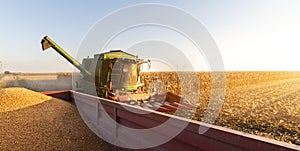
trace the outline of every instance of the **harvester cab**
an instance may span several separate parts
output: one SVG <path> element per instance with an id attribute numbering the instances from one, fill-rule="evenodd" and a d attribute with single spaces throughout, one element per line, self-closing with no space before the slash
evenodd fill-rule
<path id="1" fill-rule="evenodd" d="M 140 77 L 141 65 L 144 63 L 148 63 L 150 69 L 150 61 L 146 60 L 138 59 L 138 57 L 120 50 L 110 50 L 112 51 L 94 55 L 94 58 L 97 58 L 97 63 L 95 69 L 95 84 L 97 91 L 99 97 L 103 97 L 107 98 L 116 94 L 117 90 L 121 90 L 131 92 L 137 91 L 139 87 L 144 85 L 139 81 Z M 86 62 L 94 62 L 92 61 L 88 61 L 92 59 L 87 58 L 83 60 L 83 64 L 90 64 Z M 110 98 L 113 99 L 115 98 Z"/>
<path id="2" fill-rule="evenodd" d="M 76 82 L 76 90 L 81 92 L 99 96 L 100 97 L 118 101 L 140 106 L 144 108 L 148 108 L 164 112 L 174 111 L 179 108 L 184 109 L 191 109 L 196 107 L 185 101 L 182 102 L 183 98 L 175 94 L 168 92 L 161 94 L 154 94 L 150 96 L 147 94 L 139 94 L 134 97 L 130 94 L 137 94 L 133 92 L 138 91 L 138 88 L 144 86 L 140 81 L 140 72 L 143 64 L 147 63 L 149 69 L 151 65 L 150 60 L 146 60 L 140 59 L 136 56 L 120 50 L 112 50 L 108 52 L 97 54 L 95 54 L 93 58 L 88 57 L 83 59 L 82 64 L 80 63 L 65 51 L 51 39 L 46 35 L 41 42 L 43 51 L 51 47 L 72 64 L 78 69 L 83 76 L 84 77 Z M 95 90 L 91 90 L 91 88 L 95 88 L 97 94 L 95 94 Z"/>

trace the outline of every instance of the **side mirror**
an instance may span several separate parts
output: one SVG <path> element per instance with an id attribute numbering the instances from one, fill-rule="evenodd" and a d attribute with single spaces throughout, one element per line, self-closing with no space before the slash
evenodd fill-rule
<path id="1" fill-rule="evenodd" d="M 148 70 L 150 70 L 151 64 L 151 62 L 148 58 Z"/>
<path id="2" fill-rule="evenodd" d="M 139 66 L 139 71 L 143 71 L 143 68 L 142 64 L 137 65 Z"/>
<path id="3" fill-rule="evenodd" d="M 139 70 L 142 71 L 143 69 L 143 68 L 142 64 L 147 63 L 148 65 L 148 69 L 149 71 L 151 66 L 151 62 L 148 58 L 148 60 L 141 60 L 138 62 Z"/>

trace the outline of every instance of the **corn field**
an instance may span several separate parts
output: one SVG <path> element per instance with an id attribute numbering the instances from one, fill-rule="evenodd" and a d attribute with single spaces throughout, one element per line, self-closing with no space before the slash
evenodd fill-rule
<path id="1" fill-rule="evenodd" d="M 151 86 L 155 81 L 159 81 L 161 91 L 169 91 L 182 96 L 194 104 L 198 105 L 195 114 L 191 115 L 187 114 L 191 111 L 185 111 L 181 116 L 191 118 L 202 122 L 205 112 L 214 112 L 213 108 L 207 111 L 209 102 L 212 95 L 212 90 L 217 89 L 222 89 L 226 92 L 224 96 L 221 111 L 213 124 L 253 134 L 270 138 L 277 140 L 300 145 L 300 72 L 212 72 L 147 72 L 141 73 L 141 82 L 145 84 L 141 91 L 147 92 L 151 91 Z M 221 78 L 218 77 L 226 77 L 226 80 Z M 196 93 L 200 95 L 192 95 Z"/>

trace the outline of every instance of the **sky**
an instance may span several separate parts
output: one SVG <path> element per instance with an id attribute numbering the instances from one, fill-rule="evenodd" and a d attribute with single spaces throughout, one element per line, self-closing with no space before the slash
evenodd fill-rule
<path id="1" fill-rule="evenodd" d="M 235 70 L 242 71 L 256 70 L 263 71 L 277 70 L 284 71 L 298 71 L 300 67 L 300 61 L 298 53 L 300 49 L 300 0 L 228 0 L 224 1 L 218 0 L 172 0 L 114 0 L 92 0 L 82 1 L 54 0 L 46 2 L 34 0 L 9 0 L 0 2 L 0 72 L 8 71 L 17 72 L 66 72 L 73 71 L 74 67 L 54 51 L 50 49 L 44 52 L 41 49 L 40 41 L 45 35 L 49 36 L 73 56 L 81 60 L 83 56 L 78 56 L 82 43 L 86 37 L 99 22 L 114 12 L 133 5 L 153 3 L 175 7 L 191 16 L 200 22 L 210 34 L 219 50 L 224 66 L 224 70 L 229 71 Z M 146 26 L 132 29 L 118 35 L 104 49 L 120 49 L 137 54 L 141 57 L 153 59 L 153 70 L 158 70 L 160 65 L 169 65 L 176 70 L 194 69 L 201 70 L 209 70 L 210 66 L 206 60 L 205 53 L 199 57 L 188 50 L 198 49 L 181 35 L 167 28 Z M 95 45 L 91 51 L 87 51 L 82 55 L 91 56 L 95 53 L 103 51 Z M 119 23 L 126 23 L 126 17 L 119 19 Z M 137 12 L 135 17 L 143 18 L 142 14 Z M 182 21 L 183 27 L 186 22 Z M 143 49 L 145 51 L 134 51 Z M 152 49 L 152 53 L 148 53 Z"/>

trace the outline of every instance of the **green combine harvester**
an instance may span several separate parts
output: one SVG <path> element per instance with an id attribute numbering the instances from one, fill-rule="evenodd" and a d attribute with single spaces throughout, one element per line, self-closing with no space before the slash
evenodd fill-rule
<path id="1" fill-rule="evenodd" d="M 183 109 L 191 109 L 196 107 L 185 101 L 183 103 L 181 97 L 175 94 L 168 92 L 161 94 L 156 94 L 152 92 L 150 97 L 149 94 L 138 94 L 134 93 L 138 90 L 138 88 L 143 86 L 144 84 L 140 83 L 140 72 L 142 68 L 142 64 L 147 63 L 150 70 L 151 63 L 150 60 L 146 60 L 140 59 L 136 56 L 120 50 L 112 50 L 108 52 L 97 54 L 96 53 L 92 59 L 88 57 L 83 59 L 82 64 L 80 63 L 65 51 L 49 37 L 45 36 L 41 42 L 43 51 L 51 47 L 72 64 L 78 69 L 82 75 L 81 79 L 76 81 L 75 90 L 85 93 L 95 95 L 95 91 L 98 97 L 105 98 L 113 100 L 141 106 L 145 108 L 148 108 L 164 112 L 175 111 L 179 107 Z M 131 94 L 135 94 L 133 98 Z"/>
<path id="2" fill-rule="evenodd" d="M 83 76 L 83 78 L 76 83 L 76 90 L 91 94 L 90 89 L 88 86 L 92 84 L 95 84 L 97 94 L 99 97 L 108 98 L 110 93 L 114 93 L 114 90 L 123 90 L 132 92 L 137 90 L 140 87 L 144 85 L 139 82 L 139 74 L 141 70 L 141 65 L 144 63 L 148 63 L 148 68 L 150 68 L 150 60 L 144 60 L 140 59 L 136 56 L 119 50 L 112 50 L 109 52 L 99 54 L 95 54 L 93 58 L 84 58 L 81 64 L 58 45 L 50 38 L 47 36 L 45 36 L 42 41 L 42 49 L 45 50 L 51 47 L 72 64 L 80 71 Z M 94 81 L 96 83 L 90 83 Z"/>

